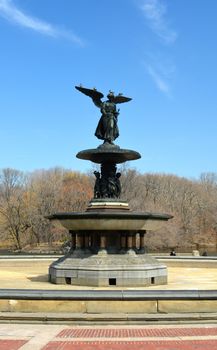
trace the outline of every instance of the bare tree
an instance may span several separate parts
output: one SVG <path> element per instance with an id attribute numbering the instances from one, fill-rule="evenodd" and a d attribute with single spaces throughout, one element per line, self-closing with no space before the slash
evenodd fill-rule
<path id="1" fill-rule="evenodd" d="M 17 249 L 22 249 L 22 237 L 27 231 L 30 226 L 28 218 L 26 214 L 26 195 L 27 191 L 26 184 L 26 176 L 21 172 L 14 169 L 7 168 L 2 170 L 0 174 L 0 205 L 1 227 L 8 233 L 10 237 L 13 241 Z"/>

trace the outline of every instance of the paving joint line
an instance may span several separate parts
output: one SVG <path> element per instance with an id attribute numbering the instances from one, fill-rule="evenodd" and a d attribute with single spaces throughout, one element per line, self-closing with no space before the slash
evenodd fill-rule
<path id="1" fill-rule="evenodd" d="M 55 336 L 59 333 L 62 328 L 62 326 L 57 326 L 53 328 L 51 328 L 49 329 L 49 333 L 46 327 L 43 329 L 39 329 L 33 337 L 25 344 L 18 349 L 21 350 L 42 350 L 47 344 L 55 339 Z"/>

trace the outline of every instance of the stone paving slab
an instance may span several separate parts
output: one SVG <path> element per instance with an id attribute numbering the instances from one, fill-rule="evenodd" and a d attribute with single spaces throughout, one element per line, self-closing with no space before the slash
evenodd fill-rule
<path id="1" fill-rule="evenodd" d="M 45 325 L 22 325 L 0 324 L 0 350 L 79 350 L 77 349 L 93 350 L 97 349 L 104 350 L 148 350 L 213 350 L 217 349 L 217 324 L 207 325 L 192 325 L 142 326 L 93 326 L 89 327 L 85 326 Z"/>

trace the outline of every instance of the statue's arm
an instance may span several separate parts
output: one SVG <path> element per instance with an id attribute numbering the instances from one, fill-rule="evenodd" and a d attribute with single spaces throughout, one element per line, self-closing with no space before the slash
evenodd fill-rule
<path id="1" fill-rule="evenodd" d="M 119 114 L 120 110 L 121 109 L 119 109 L 115 111 L 115 113 L 116 119 L 120 113 Z"/>

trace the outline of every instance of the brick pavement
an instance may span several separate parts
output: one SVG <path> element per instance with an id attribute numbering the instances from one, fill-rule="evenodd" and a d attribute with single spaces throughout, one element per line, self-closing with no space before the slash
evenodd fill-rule
<path id="1" fill-rule="evenodd" d="M 0 324 L 0 350 L 76 350 L 80 349 L 91 350 L 168 350 L 213 350 L 217 349 L 217 325 L 173 325 L 128 326 L 77 326 L 55 325 L 48 325 Z"/>
<path id="2" fill-rule="evenodd" d="M 199 340 L 201 341 L 157 341 L 153 342 L 147 341 L 138 341 L 133 342 L 129 341 L 121 342 L 96 342 L 88 343 L 82 342 L 78 343 L 74 342 L 51 342 L 42 350 L 78 350 L 82 349 L 89 350 L 146 350 L 213 350 L 217 349 L 217 341 L 213 340 L 203 340 L 205 341 Z"/>
<path id="3" fill-rule="evenodd" d="M 185 328 L 159 328 L 161 329 L 155 328 L 125 328 L 109 329 L 99 327 L 94 329 L 92 328 L 77 328 L 65 329 L 60 332 L 56 337 L 65 338 L 130 338 L 157 337 L 173 337 L 196 336 L 213 336 L 211 335 L 217 336 L 217 328 Z"/>
<path id="4" fill-rule="evenodd" d="M 14 340 L 7 339 L 3 340 L 0 340 L 0 350 L 17 350 L 21 348 L 27 341 L 28 340 L 16 340 L 18 339 Z"/>

